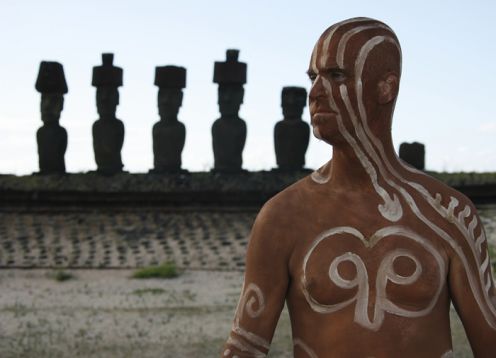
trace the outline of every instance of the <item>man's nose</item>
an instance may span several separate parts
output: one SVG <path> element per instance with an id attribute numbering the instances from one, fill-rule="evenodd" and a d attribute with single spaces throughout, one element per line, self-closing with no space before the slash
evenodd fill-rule
<path id="1" fill-rule="evenodd" d="M 319 98 L 325 97 L 326 93 L 325 94 L 325 89 L 323 85 L 321 76 L 317 75 L 311 87 L 309 94 L 309 100 L 312 101 L 316 100 Z"/>

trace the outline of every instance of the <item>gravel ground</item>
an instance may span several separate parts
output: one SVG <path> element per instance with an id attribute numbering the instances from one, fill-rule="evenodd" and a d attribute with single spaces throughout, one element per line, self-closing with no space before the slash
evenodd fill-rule
<path id="1" fill-rule="evenodd" d="M 143 280 L 131 279 L 132 270 L 79 270 L 67 271 L 74 275 L 75 279 L 63 282 L 56 281 L 52 270 L 26 270 L 9 269 L 0 271 L 0 357 L 16 357 L 38 358 L 77 357 L 217 357 L 229 331 L 241 284 L 242 272 L 204 271 L 186 271 L 179 278 L 168 280 L 151 279 Z M 289 318 L 286 309 L 280 319 L 269 357 L 290 357 L 292 353 Z M 456 314 L 452 315 L 455 357 L 471 357 L 464 333 Z"/>

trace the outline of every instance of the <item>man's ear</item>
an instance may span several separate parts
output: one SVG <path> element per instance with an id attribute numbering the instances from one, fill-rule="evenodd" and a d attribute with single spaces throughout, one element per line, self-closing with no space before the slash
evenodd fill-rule
<path id="1" fill-rule="evenodd" d="M 381 78 L 377 84 L 377 100 L 379 104 L 385 104 L 389 103 L 395 99 L 398 93 L 399 87 L 399 79 L 397 74 L 390 72 L 385 75 Z"/>

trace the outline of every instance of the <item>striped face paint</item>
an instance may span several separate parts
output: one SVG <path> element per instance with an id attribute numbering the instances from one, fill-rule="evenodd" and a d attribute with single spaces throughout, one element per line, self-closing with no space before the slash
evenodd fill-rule
<path id="1" fill-rule="evenodd" d="M 397 195 L 388 193 L 378 181 L 378 172 L 384 170 L 377 159 L 374 166 L 370 159 L 375 159 L 373 148 L 363 135 L 356 135 L 364 132 L 356 113 L 360 113 L 359 108 L 354 108 L 349 98 L 347 86 L 339 81 L 333 81 L 332 74 L 328 77 L 328 72 L 334 69 L 345 70 L 353 67 L 344 64 L 344 54 L 347 44 L 353 37 L 363 31 L 370 30 L 388 32 L 392 32 L 387 26 L 366 18 L 355 18 L 336 24 L 327 30 L 317 43 L 312 55 L 310 74 L 316 77 L 312 89 L 314 97 L 319 95 L 314 92 L 322 91 L 325 96 L 316 99 L 322 101 L 324 97 L 329 103 L 313 103 L 312 94 L 310 98 L 312 108 L 317 107 L 317 111 L 331 111 L 335 113 L 335 119 L 340 135 L 352 148 L 368 175 L 375 190 L 384 203 L 379 205 L 378 209 L 382 216 L 390 221 L 395 222 L 399 220 L 403 214 L 402 208 Z M 327 134 L 320 130 L 319 125 L 312 121 L 315 133 L 322 138 Z M 345 26 L 352 26 L 351 30 L 344 32 Z M 324 183 L 328 181 L 322 179 L 315 182 Z M 360 57 L 357 61 L 365 61 Z M 317 174 L 311 177 L 316 178 Z"/>
<path id="2" fill-rule="evenodd" d="M 359 23 L 363 22 L 370 21 L 370 19 L 363 17 L 359 17 L 346 20 L 338 23 L 332 26 L 327 30 L 324 33 L 321 38 L 316 44 L 312 53 L 311 66 L 315 73 L 317 73 L 317 59 L 320 51 L 322 55 L 319 62 L 321 67 L 324 67 L 328 59 L 330 43 L 333 38 L 336 31 L 344 25 L 349 24 Z"/>

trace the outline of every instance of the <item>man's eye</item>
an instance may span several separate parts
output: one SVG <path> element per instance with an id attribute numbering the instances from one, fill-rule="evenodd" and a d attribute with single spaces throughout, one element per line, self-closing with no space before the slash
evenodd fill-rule
<path id="1" fill-rule="evenodd" d="M 313 83 L 315 80 L 317 76 L 314 74 L 309 74 L 308 76 L 311 82 Z"/>
<path id="2" fill-rule="evenodd" d="M 340 81 L 342 81 L 346 79 L 346 77 L 344 73 L 340 71 L 332 71 L 331 70 L 330 75 L 333 80 Z"/>

